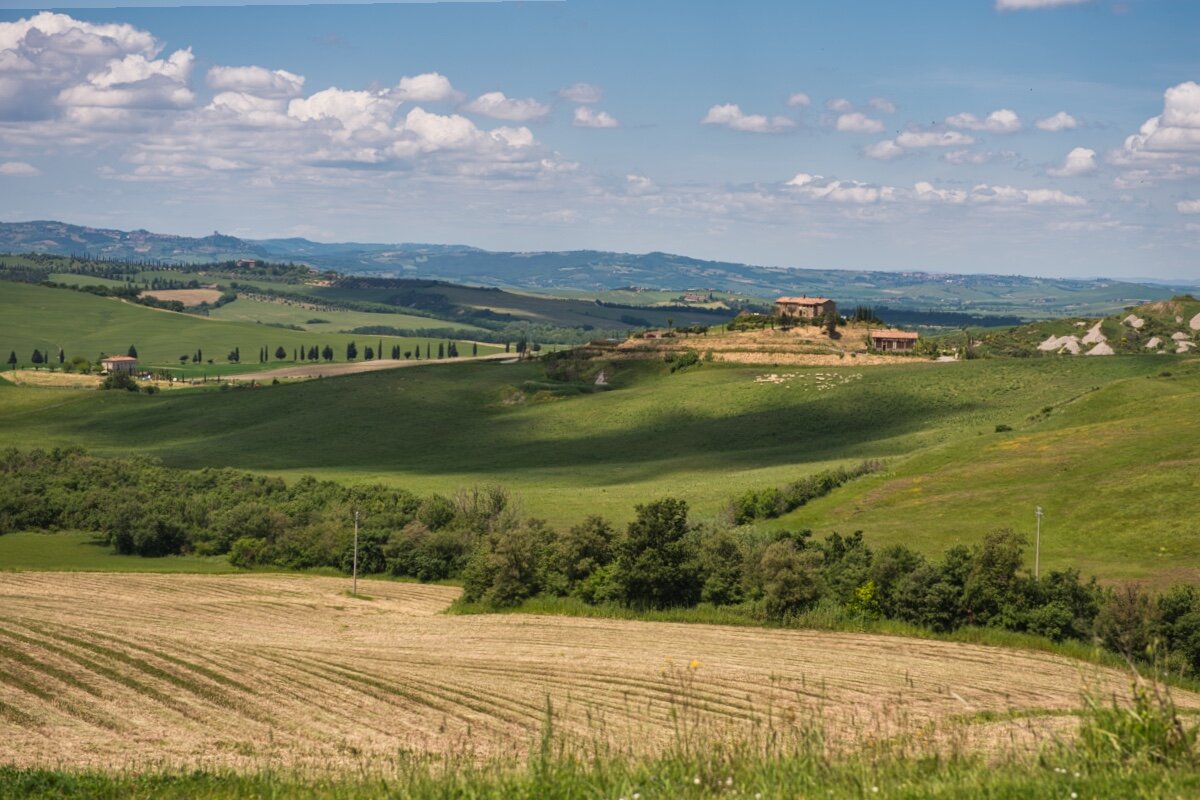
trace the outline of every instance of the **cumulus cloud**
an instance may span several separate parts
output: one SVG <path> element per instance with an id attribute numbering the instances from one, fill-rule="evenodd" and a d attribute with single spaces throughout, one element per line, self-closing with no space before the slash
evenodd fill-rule
<path id="1" fill-rule="evenodd" d="M 1020 130 L 1022 126 L 1018 115 L 1010 109 L 999 109 L 992 112 L 982 119 L 969 112 L 960 113 L 946 118 L 946 123 L 952 127 L 974 131 L 994 133 L 1012 133 Z"/>
<path id="2" fill-rule="evenodd" d="M 1177 211 L 1182 214 L 1200 214 L 1200 199 L 1189 200 L 1179 201 L 1176 205 Z"/>
<path id="3" fill-rule="evenodd" d="M 651 179 L 645 176 L 637 174 L 628 174 L 626 177 L 626 192 L 633 195 L 645 195 L 655 192 L 658 188 Z"/>
<path id="4" fill-rule="evenodd" d="M 838 116 L 836 123 L 836 130 L 841 132 L 860 133 L 878 133 L 884 131 L 884 125 L 878 120 L 870 118 L 859 112 L 852 112 Z"/>
<path id="5" fill-rule="evenodd" d="M 868 102 L 871 107 L 880 113 L 889 114 L 895 113 L 896 107 L 894 103 L 888 99 L 883 97 L 873 97 Z"/>
<path id="6" fill-rule="evenodd" d="M 352 133 L 364 129 L 374 129 L 384 134 L 390 126 L 390 120 L 396 109 L 398 103 L 382 92 L 347 90 L 331 87 L 304 98 L 297 98 L 290 101 L 287 107 L 287 116 L 300 121 L 326 121 L 338 124 L 342 130 Z"/>
<path id="7" fill-rule="evenodd" d="M 619 127 L 619 122 L 607 112 L 594 110 L 587 106 L 579 106 L 574 110 L 572 124 L 577 127 L 594 128 L 614 128 Z"/>
<path id="8" fill-rule="evenodd" d="M 795 92 L 788 96 L 786 103 L 789 107 L 796 107 L 805 108 L 811 105 L 811 99 L 809 95 L 803 92 Z"/>
<path id="9" fill-rule="evenodd" d="M 435 72 L 410 76 L 402 77 L 391 94 L 397 99 L 405 102 L 437 102 L 442 101 L 461 102 L 465 95 L 455 89 L 448 78 Z"/>
<path id="10" fill-rule="evenodd" d="M 481 95 L 463 107 L 464 111 L 507 121 L 531 121 L 545 116 L 550 112 L 550 107 L 530 98 L 523 99 L 509 98 L 499 90 Z"/>
<path id="11" fill-rule="evenodd" d="M 831 98 L 826 101 L 825 105 L 826 109 L 834 112 L 845 113 L 852 111 L 854 107 L 852 102 L 845 98 Z"/>
<path id="12" fill-rule="evenodd" d="M 17 161 L 10 161 L 6 162 L 0 162 L 0 175 L 11 177 L 33 177 L 38 176 L 42 173 L 34 166 L 25 162 Z"/>
<path id="13" fill-rule="evenodd" d="M 1036 121 L 1035 125 L 1038 129 L 1049 132 L 1057 132 L 1074 129 L 1079 127 L 1079 122 L 1071 115 L 1063 111 L 1060 111 L 1053 115 Z"/>
<path id="14" fill-rule="evenodd" d="M 702 120 L 700 124 L 711 125 L 718 125 L 739 131 L 757 133 L 778 133 L 794 127 L 795 122 L 787 117 L 779 116 L 769 117 L 758 114 L 745 114 L 737 104 L 713 105 Z"/>
<path id="15" fill-rule="evenodd" d="M 600 87 L 582 82 L 578 82 L 559 90 L 558 95 L 563 99 L 576 104 L 594 104 L 601 101 L 603 93 Z"/>
<path id="16" fill-rule="evenodd" d="M 1121 149 L 1109 154 L 1109 160 L 1114 164 L 1138 168 L 1117 179 L 1129 185 L 1145 184 L 1157 181 L 1193 175 L 1200 162 L 1200 84 L 1189 80 L 1165 90 L 1163 113 L 1144 122 L 1138 132 L 1127 137 Z"/>
<path id="17" fill-rule="evenodd" d="M 1060 167 L 1048 169 L 1047 174 L 1056 177 L 1073 177 L 1090 173 L 1097 169 L 1096 152 L 1090 148 L 1076 147 L 1070 151 Z"/>
<path id="18" fill-rule="evenodd" d="M 891 160 L 899 157 L 905 155 L 907 151 L 892 140 L 883 140 L 867 147 L 862 151 L 867 157 L 878 160 Z"/>
<path id="19" fill-rule="evenodd" d="M 1080 5 L 1091 1 L 1089 0 L 996 0 L 996 9 L 1001 11 L 1039 9 L 1061 6 L 1074 5 Z"/>
<path id="20" fill-rule="evenodd" d="M 907 131 L 898 135 L 894 141 L 897 146 L 907 149 L 939 148 L 946 147 L 959 147 L 974 144 L 975 140 L 969 135 L 954 131 Z"/>
<path id="21" fill-rule="evenodd" d="M 210 68 L 206 76 L 207 85 L 218 92 L 234 92 L 264 98 L 291 98 L 302 94 L 305 77 L 283 70 L 271 70 L 258 66 L 215 66 Z"/>

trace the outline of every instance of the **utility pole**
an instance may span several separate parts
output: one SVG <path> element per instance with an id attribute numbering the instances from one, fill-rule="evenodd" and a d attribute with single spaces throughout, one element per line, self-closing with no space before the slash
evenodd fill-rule
<path id="1" fill-rule="evenodd" d="M 1041 521 L 1044 513 L 1041 506 L 1037 506 L 1035 511 L 1037 526 L 1036 530 L 1035 551 L 1035 580 L 1040 580 L 1040 533 Z"/>
<path id="2" fill-rule="evenodd" d="M 359 511 L 355 509 L 354 522 L 354 535 L 353 558 L 353 583 L 352 594 L 357 595 L 357 572 L 358 550 L 359 516 Z"/>

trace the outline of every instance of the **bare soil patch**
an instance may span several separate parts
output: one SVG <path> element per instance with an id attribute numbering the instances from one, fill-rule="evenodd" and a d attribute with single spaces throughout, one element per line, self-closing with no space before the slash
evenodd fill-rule
<path id="1" fill-rule="evenodd" d="M 577 743 L 601 743 L 615 753 L 654 751 L 682 735 L 729 736 L 825 728 L 834 742 L 866 743 L 910 732 L 945 731 L 963 718 L 1046 710 L 1066 712 L 1079 707 L 1083 688 L 1119 692 L 1125 678 L 1057 656 L 979 646 L 871 635 L 520 615 L 448 616 L 440 614 L 459 592 L 454 588 L 372 581 L 359 584 L 371 600 L 347 597 L 347 579 L 273 575 L 214 576 L 53 573 L 0 573 L 0 763 L 115 769 L 151 765 L 258 770 L 267 767 L 331 770 L 399 768 L 398 753 L 522 758 L 536 741 L 550 703 L 558 733 Z M 1194 695 L 1176 699 L 1194 708 Z"/>
<path id="2" fill-rule="evenodd" d="M 89 389 L 97 388 L 102 380 L 101 376 L 45 370 L 8 370 L 0 373 L 0 377 L 6 379 L 15 384 L 22 385 L 58 388 Z"/>
<path id="3" fill-rule="evenodd" d="M 198 306 L 205 303 L 214 304 L 222 295 L 221 291 L 214 289 L 183 289 L 179 290 L 150 290 L 141 292 L 142 297 L 148 296 L 163 301 L 178 301 L 189 307 Z"/>

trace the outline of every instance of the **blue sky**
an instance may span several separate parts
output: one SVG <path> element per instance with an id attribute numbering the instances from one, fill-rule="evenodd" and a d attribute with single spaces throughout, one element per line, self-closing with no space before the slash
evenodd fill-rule
<path id="1" fill-rule="evenodd" d="M 81 3 L 64 11 L 0 1 L 0 220 L 51 218 L 86 224 L 198 235 L 217 230 L 246 237 L 301 236 L 322 240 L 457 242 L 497 249 L 659 250 L 771 265 L 1200 279 L 1200 4 L 1191 0 L 891 0 L 721 3 L 689 2 L 594 2 L 284 5 Z"/>

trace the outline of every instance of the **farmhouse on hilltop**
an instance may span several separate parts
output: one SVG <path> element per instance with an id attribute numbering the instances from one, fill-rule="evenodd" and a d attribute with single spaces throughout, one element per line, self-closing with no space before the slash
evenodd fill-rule
<path id="1" fill-rule="evenodd" d="M 870 332 L 871 345 L 874 349 L 882 351 L 912 351 L 919 337 L 919 333 L 894 330 L 882 330 Z"/>
<path id="2" fill-rule="evenodd" d="M 104 372 L 110 374 L 119 374 L 117 373 L 132 374 L 137 371 L 138 358 L 129 356 L 116 356 L 100 359 Z"/>
<path id="3" fill-rule="evenodd" d="M 836 303 L 832 300 L 826 298 L 801 296 L 803 297 L 780 297 L 775 301 L 774 308 L 775 315 L 782 318 L 787 317 L 810 319 L 820 319 L 830 312 L 836 313 Z"/>

